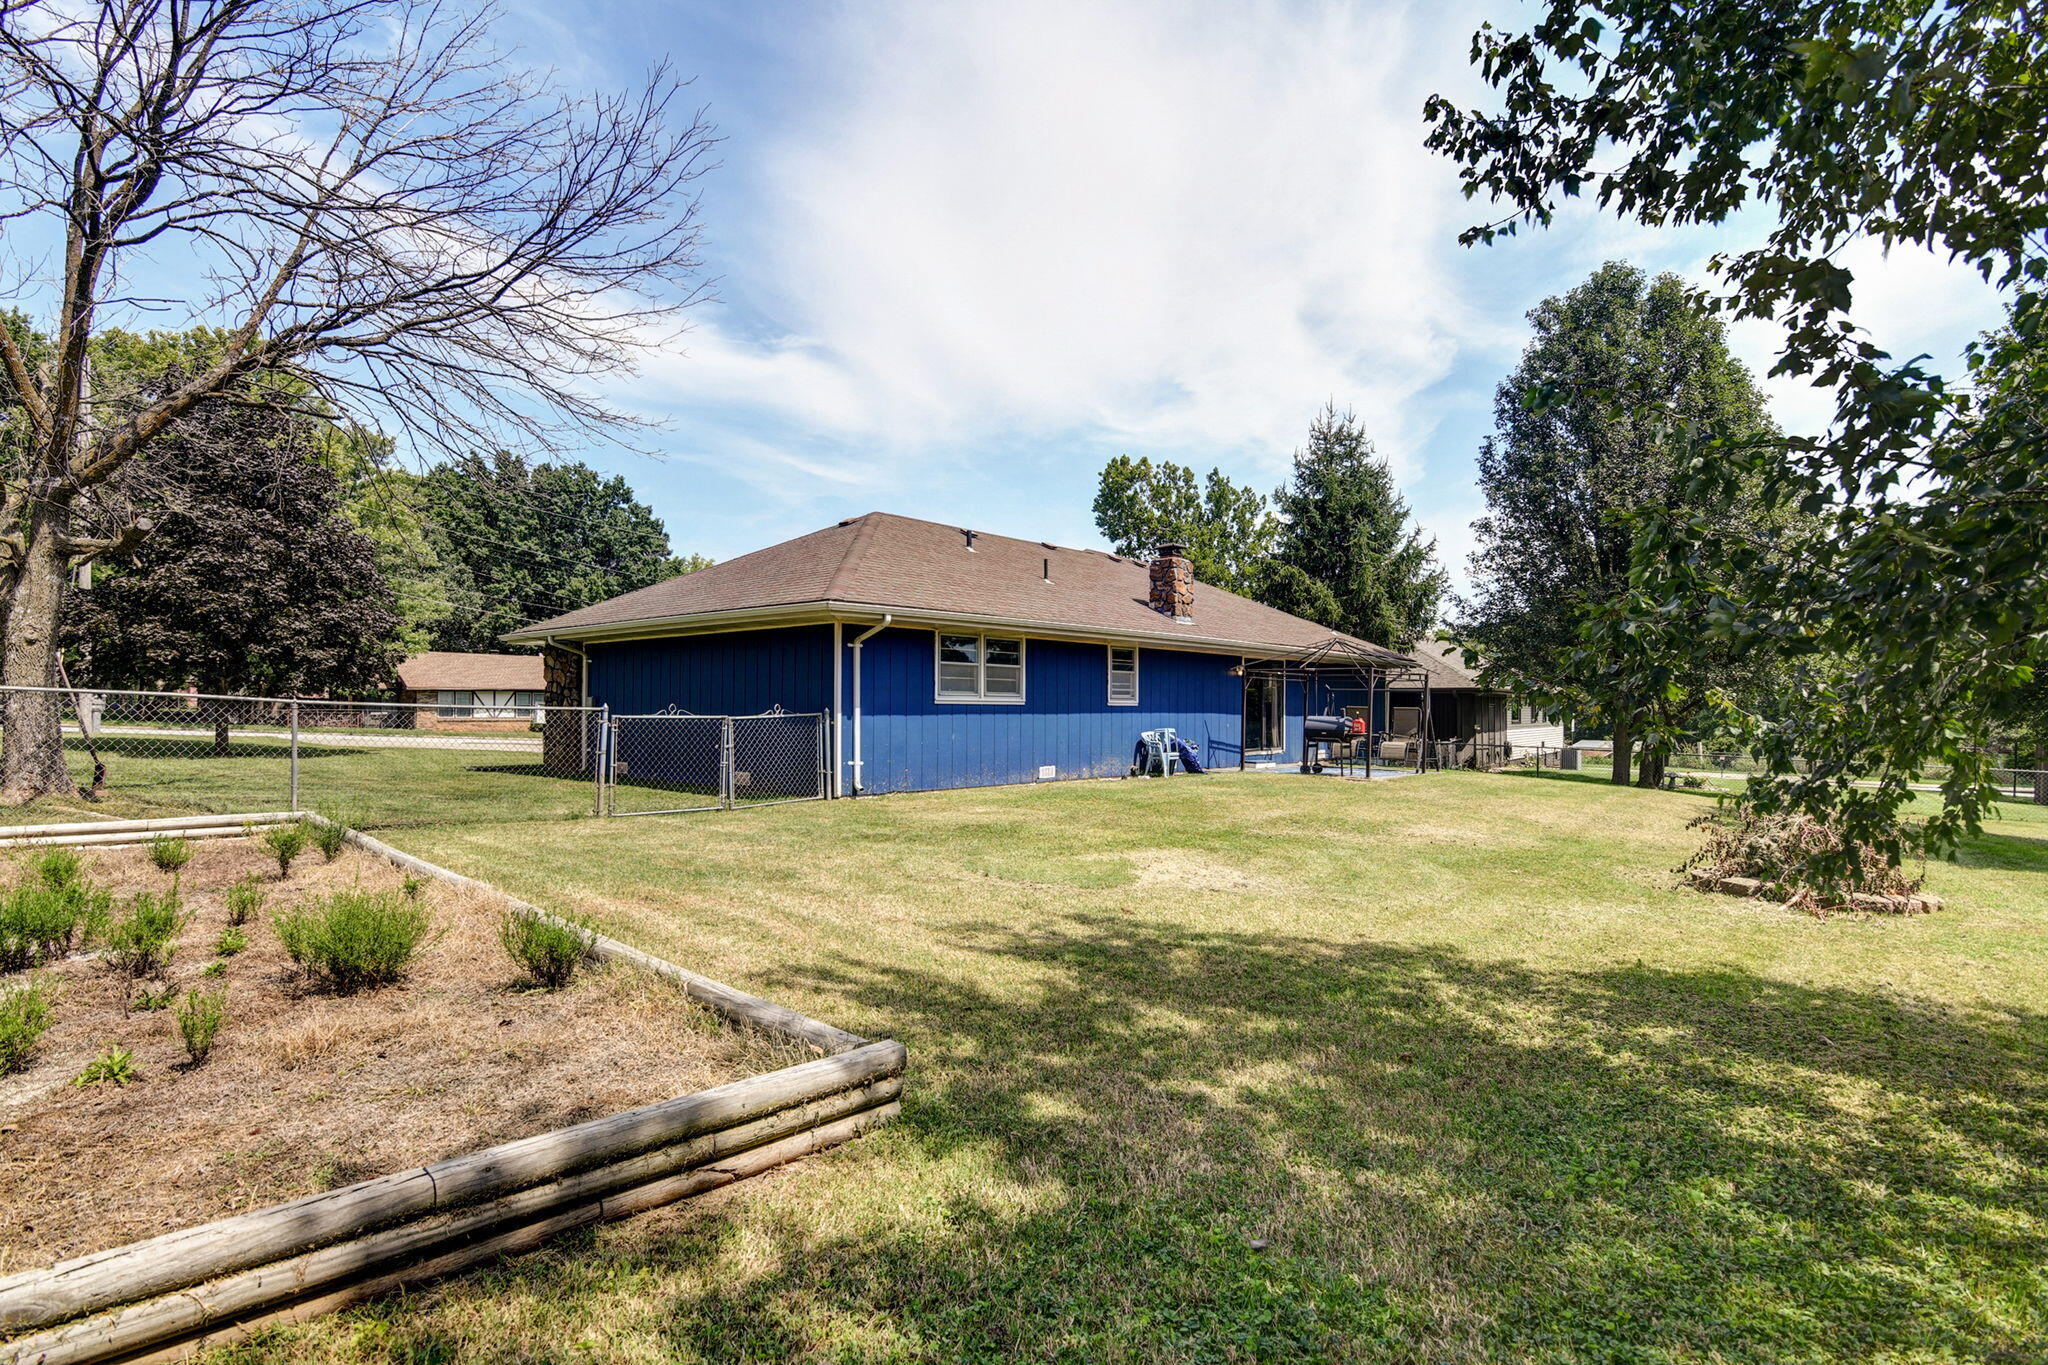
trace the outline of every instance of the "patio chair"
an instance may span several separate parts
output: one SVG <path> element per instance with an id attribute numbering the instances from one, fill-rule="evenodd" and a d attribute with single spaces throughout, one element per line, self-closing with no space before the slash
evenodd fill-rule
<path id="1" fill-rule="evenodd" d="M 1183 769 L 1176 742 L 1177 736 L 1172 728 L 1142 731 L 1140 745 L 1143 757 L 1138 775 L 1143 777 L 1168 776 Z"/>

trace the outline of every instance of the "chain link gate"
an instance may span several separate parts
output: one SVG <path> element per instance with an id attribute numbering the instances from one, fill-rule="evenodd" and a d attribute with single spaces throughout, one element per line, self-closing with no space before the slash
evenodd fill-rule
<path id="1" fill-rule="evenodd" d="M 772 712 L 751 716 L 703 716 L 670 712 L 610 717 L 601 756 L 606 814 L 617 816 L 692 812 L 824 799 L 828 794 L 827 718 L 824 714 Z"/>

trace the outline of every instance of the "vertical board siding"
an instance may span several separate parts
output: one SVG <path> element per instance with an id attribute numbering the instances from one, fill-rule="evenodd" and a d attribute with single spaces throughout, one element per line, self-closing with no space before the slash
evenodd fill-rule
<path id="1" fill-rule="evenodd" d="M 1057 779 L 1118 776 L 1126 772 L 1141 731 L 1170 726 L 1191 743 L 1207 765 L 1235 768 L 1240 760 L 1242 681 L 1227 671 L 1239 662 L 1238 656 L 1139 649 L 1139 705 L 1111 707 L 1107 701 L 1107 653 L 1104 645 L 1032 639 L 1026 642 L 1025 701 L 1021 704 L 942 703 L 935 700 L 935 635 L 929 630 L 890 629 L 869 640 L 863 648 L 862 708 L 863 787 L 870 792 L 925 790 L 1040 781 L 1040 768 L 1050 766 Z M 848 648 L 846 696 L 850 706 L 852 689 Z"/>
<path id="2" fill-rule="evenodd" d="M 648 714 L 674 709 L 702 715 L 754 715 L 778 706 L 787 712 L 823 712 L 830 709 L 830 626 L 803 626 L 775 629 L 590 645 L 590 686 L 593 705 L 608 705 L 614 714 Z"/>
<path id="3" fill-rule="evenodd" d="M 778 629 L 590 645 L 591 703 L 609 706 L 614 717 L 677 711 L 702 716 L 754 716 L 777 707 L 796 714 L 830 711 L 831 627 L 807 626 Z M 649 782 L 706 795 L 719 791 L 721 733 L 713 722 L 626 721 L 615 730 L 618 760 L 625 780 Z M 748 795 L 804 795 L 815 791 L 817 764 L 810 757 L 812 724 L 791 722 L 782 734 L 774 722 L 756 722 L 735 727 L 735 768 L 749 774 Z"/>

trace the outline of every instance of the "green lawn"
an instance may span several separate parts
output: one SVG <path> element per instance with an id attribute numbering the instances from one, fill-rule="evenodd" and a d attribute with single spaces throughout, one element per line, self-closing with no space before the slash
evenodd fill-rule
<path id="1" fill-rule="evenodd" d="M 592 812 L 594 792 L 588 777 L 548 775 L 538 752 L 369 745 L 330 733 L 301 740 L 300 805 L 372 830 L 407 824 L 580 818 Z M 291 809 L 289 744 L 238 729 L 225 755 L 217 753 L 210 735 L 190 737 L 103 732 L 95 746 L 108 774 L 102 801 L 44 799 L 0 814 L 0 824 L 28 824 L 205 813 L 243 813 Z M 79 739 L 65 741 L 70 769 L 82 787 L 92 783 L 92 756 Z"/>
<path id="2" fill-rule="evenodd" d="M 2048 811 L 2022 806 L 1930 881 L 1951 907 L 1932 918 L 1827 920 L 1674 887 L 1703 799 L 1560 776 L 1450 774 L 1373 784 L 1231 774 L 1157 782 L 1070 783 L 651 820 L 406 829 L 403 846 L 546 903 L 586 912 L 633 942 L 851 1029 L 903 1038 L 913 1063 L 903 1122 L 836 1155 L 742 1186 L 714 1203 L 619 1224 L 449 1284 L 305 1327 L 234 1354 L 247 1361 L 2033 1361 L 2048 1350 Z"/>

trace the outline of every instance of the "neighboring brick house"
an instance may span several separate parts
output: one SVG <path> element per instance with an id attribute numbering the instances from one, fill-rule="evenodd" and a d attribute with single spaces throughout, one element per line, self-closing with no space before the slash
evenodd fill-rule
<path id="1" fill-rule="evenodd" d="M 402 701 L 424 704 L 414 714 L 416 728 L 460 727 L 464 729 L 523 730 L 541 718 L 543 699 L 543 663 L 539 653 L 497 654 L 431 651 L 406 658 L 397 669 L 397 687 Z"/>

